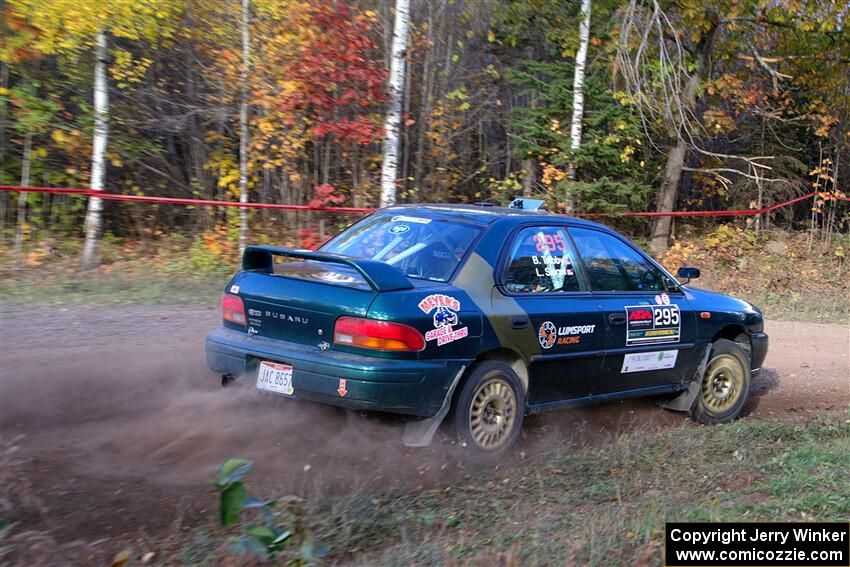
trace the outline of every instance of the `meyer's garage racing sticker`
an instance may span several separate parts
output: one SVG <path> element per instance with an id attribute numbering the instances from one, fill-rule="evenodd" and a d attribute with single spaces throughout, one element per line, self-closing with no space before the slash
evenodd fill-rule
<path id="1" fill-rule="evenodd" d="M 460 301 L 451 296 L 440 294 L 433 294 L 426 297 L 419 302 L 419 307 L 424 313 L 429 314 L 433 313 L 433 329 L 425 332 L 425 341 L 436 340 L 438 347 L 468 336 L 468 326 L 456 329 L 454 327 L 460 324 L 457 312 L 460 310 Z"/>
<path id="2" fill-rule="evenodd" d="M 565 345 L 580 344 L 581 336 L 585 334 L 592 334 L 595 329 L 595 324 L 571 326 L 557 326 L 550 321 L 545 321 L 540 325 L 538 333 L 538 339 L 539 343 L 543 349 L 549 349 L 556 345 Z"/>
<path id="3" fill-rule="evenodd" d="M 679 306 L 674 305 L 651 305 L 629 306 L 625 307 L 627 317 L 626 346 L 645 344 L 666 343 L 679 342 L 680 338 L 681 320 Z"/>

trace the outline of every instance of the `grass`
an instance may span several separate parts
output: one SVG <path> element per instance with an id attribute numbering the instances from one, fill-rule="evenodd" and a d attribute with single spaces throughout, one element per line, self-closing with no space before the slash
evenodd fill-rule
<path id="1" fill-rule="evenodd" d="M 850 484 L 845 463 L 850 452 L 850 412 L 823 416 L 805 423 L 745 420 L 726 425 L 706 427 L 690 423 L 655 434 L 642 432 L 594 447 L 558 446 L 542 455 L 516 463 L 511 453 L 498 461 L 466 462 L 467 476 L 446 481 L 444 486 L 424 491 L 403 484 L 345 494 L 327 494 L 302 504 L 294 550 L 300 542 L 317 540 L 331 551 L 324 563 L 350 565 L 585 565 L 662 565 L 665 521 L 846 521 L 850 515 Z M 209 565 L 210 531 L 201 531 L 205 545 L 199 546 L 197 536 L 173 555 L 182 565 Z M 220 542 L 226 536 L 217 530 Z"/>
<path id="2" fill-rule="evenodd" d="M 113 271 L 108 273 L 96 272 L 91 274 L 82 272 L 40 277 L 37 273 L 13 277 L 0 276 L 0 302 L 13 305 L 56 304 L 161 303 L 192 304 L 215 304 L 229 276 L 223 274 L 189 276 L 157 271 L 122 273 Z"/>
<path id="3" fill-rule="evenodd" d="M 467 563 L 487 564 L 500 554 L 511 553 L 517 565 L 563 564 L 570 561 L 594 565 L 660 564 L 665 521 L 847 520 L 850 515 L 850 486 L 845 463 L 850 452 L 850 419 L 840 414 L 803 425 L 779 421 L 744 421 L 716 427 L 687 426 L 653 436 L 648 434 L 620 440 L 608 446 L 586 449 L 564 447 L 500 473 L 482 465 L 465 479 L 446 488 L 419 492 L 402 487 L 315 502 L 309 512 L 313 525 L 320 526 L 315 536 L 331 547 L 332 559 L 375 565 Z"/>

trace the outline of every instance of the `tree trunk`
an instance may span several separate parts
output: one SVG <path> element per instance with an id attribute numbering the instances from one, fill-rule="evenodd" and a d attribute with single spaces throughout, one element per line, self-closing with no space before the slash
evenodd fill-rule
<path id="1" fill-rule="evenodd" d="M 249 24 L 249 0 L 242 0 L 242 74 L 240 112 L 240 175 L 239 179 L 240 195 L 240 203 L 248 203 L 248 148 L 249 140 L 248 117 L 248 77 L 250 61 Z M 243 253 L 247 245 L 248 227 L 248 209 L 241 206 L 240 211 L 239 254 Z"/>
<path id="2" fill-rule="evenodd" d="M 589 44 L 589 33 L 591 13 L 591 0 L 582 0 L 581 9 L 582 16 L 579 33 L 579 47 L 575 61 L 573 92 L 573 108 L 571 124 L 571 152 L 575 152 L 580 148 L 584 105 L 584 79 L 587 55 Z M 576 206 L 574 195 L 568 190 L 565 205 L 567 214 L 573 214 Z M 576 175 L 574 160 L 570 160 L 567 171 L 567 177 L 570 182 L 575 181 Z"/>
<path id="3" fill-rule="evenodd" d="M 381 180 L 381 190 L 380 207 L 392 206 L 396 201 L 396 190 L 401 112 L 405 72 L 405 55 L 408 38 L 410 0 L 396 0 L 390 70 L 387 88 L 389 98 L 386 111 Z"/>
<path id="4" fill-rule="evenodd" d="M 105 30 L 101 29 L 97 32 L 95 54 L 94 91 L 94 124 L 93 147 L 90 185 L 92 190 L 99 191 L 104 190 L 105 176 L 105 155 L 108 137 L 109 100 L 106 74 L 107 56 L 107 38 Z M 99 242 L 102 224 L 102 199 L 95 197 L 89 198 L 85 222 L 85 240 L 82 258 L 82 267 L 89 268 L 96 266 L 99 262 Z"/>
<path id="5" fill-rule="evenodd" d="M 24 226 L 26 219 L 26 204 L 27 192 L 21 191 L 18 197 L 17 224 L 15 236 L 14 249 L 14 255 L 19 266 L 23 265 L 23 238 Z M 32 132 L 28 129 L 25 135 L 22 162 L 20 186 L 27 187 L 30 183 L 31 155 L 32 137 Z"/>
<path id="6" fill-rule="evenodd" d="M 533 196 L 533 190 L 536 180 L 536 168 L 534 159 L 530 158 L 522 159 L 522 164 L 523 176 L 522 181 L 523 193 L 522 191 L 523 197 L 529 197 Z"/>
<path id="7" fill-rule="evenodd" d="M 9 64 L 4 61 L 0 61 L 0 173 L 2 173 L 6 163 L 6 125 L 8 121 L 8 103 Z M 7 192 L 0 190 L 0 243 L 4 242 L 7 200 Z"/>
<path id="8" fill-rule="evenodd" d="M 672 212 L 675 206 L 685 160 L 687 147 L 685 126 L 681 125 L 677 134 L 676 143 L 671 150 L 667 161 L 657 204 L 657 212 Z M 711 26 L 705 33 L 699 44 L 696 58 L 694 71 L 689 78 L 683 94 L 683 103 L 688 113 L 693 112 L 696 106 L 696 95 L 699 87 L 709 67 L 710 57 L 717 28 L 717 22 L 712 22 Z M 672 216 L 659 216 L 653 221 L 652 236 L 650 243 L 650 249 L 654 254 L 662 253 L 668 249 L 672 225 Z"/>

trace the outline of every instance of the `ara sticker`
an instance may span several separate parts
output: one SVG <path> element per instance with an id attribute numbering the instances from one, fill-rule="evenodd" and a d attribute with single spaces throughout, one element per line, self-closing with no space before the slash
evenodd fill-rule
<path id="1" fill-rule="evenodd" d="M 468 336 L 468 326 L 457 329 L 453 328 L 460 323 L 457 313 L 460 309 L 460 301 L 453 297 L 441 294 L 432 294 L 420 301 L 419 307 L 425 314 L 434 313 L 432 318 L 434 329 L 427 331 L 425 335 L 425 341 L 436 340 L 438 347 Z"/>
<path id="2" fill-rule="evenodd" d="M 670 300 L 669 296 L 665 293 L 660 294 L 655 296 L 655 301 L 657 305 L 670 305 Z"/>
<path id="3" fill-rule="evenodd" d="M 234 284 L 235 285 L 231 285 L 230 289 L 230 293 L 234 294 L 238 294 L 240 288 L 239 286 Z"/>
<path id="4" fill-rule="evenodd" d="M 428 224 L 432 222 L 432 219 L 428 218 L 408 216 L 403 215 L 399 215 L 392 217 L 391 222 L 404 222 L 420 224 Z"/>
<path id="5" fill-rule="evenodd" d="M 394 225 L 389 228 L 388 232 L 392 234 L 398 235 L 399 234 L 403 234 L 409 231 L 411 227 L 401 224 L 403 225 Z"/>
<path id="6" fill-rule="evenodd" d="M 666 369 L 674 368 L 677 358 L 678 350 L 667 350 L 665 351 L 660 351 L 641 353 L 634 353 L 625 355 L 621 373 L 627 373 Z"/>
<path id="7" fill-rule="evenodd" d="M 550 321 L 546 321 L 539 326 L 538 339 L 539 343 L 543 349 L 549 349 L 556 345 L 563 345 L 580 344 L 582 335 L 595 333 L 595 324 L 570 326 L 557 326 Z"/>
<path id="8" fill-rule="evenodd" d="M 629 306 L 625 307 L 627 320 L 626 331 L 626 346 L 645 344 L 679 342 L 680 338 L 680 328 L 681 320 L 679 306 L 675 305 L 649 305 Z"/>

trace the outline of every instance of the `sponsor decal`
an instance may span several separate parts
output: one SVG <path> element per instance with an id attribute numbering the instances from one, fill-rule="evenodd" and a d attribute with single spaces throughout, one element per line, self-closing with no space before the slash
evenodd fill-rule
<path id="1" fill-rule="evenodd" d="M 408 216 L 402 215 L 392 216 L 391 222 L 404 222 L 420 224 L 428 224 L 432 222 L 432 219 L 428 218 Z"/>
<path id="2" fill-rule="evenodd" d="M 453 330 L 452 326 L 446 325 L 448 326 L 439 327 L 429 331 L 425 335 L 426 341 L 437 340 L 437 345 L 440 346 L 464 338 L 468 335 L 468 327 L 464 327 L 456 330 Z"/>
<path id="3" fill-rule="evenodd" d="M 677 358 L 678 350 L 667 350 L 665 351 L 660 351 L 641 353 L 634 353 L 625 355 L 621 373 L 627 373 L 666 369 L 674 368 Z"/>
<path id="4" fill-rule="evenodd" d="M 669 296 L 665 293 L 660 294 L 655 296 L 655 301 L 657 305 L 669 305 L 670 301 Z"/>
<path id="5" fill-rule="evenodd" d="M 454 297 L 442 294 L 431 294 L 420 301 L 418 305 L 421 310 L 426 314 L 439 307 L 445 307 L 453 311 L 460 311 L 460 302 L 456 299 Z"/>
<path id="6" fill-rule="evenodd" d="M 399 234 L 403 234 L 409 231 L 410 227 L 407 225 L 400 224 L 402 225 L 397 225 L 391 226 L 388 230 L 389 233 L 397 235 Z"/>
<path id="7" fill-rule="evenodd" d="M 425 332 L 425 341 L 436 340 L 438 347 L 468 336 L 468 326 L 457 329 L 453 327 L 460 324 L 457 312 L 460 308 L 460 301 L 451 296 L 440 294 L 432 294 L 420 301 L 419 307 L 424 313 L 429 314 L 433 311 L 433 329 Z"/>
<path id="8" fill-rule="evenodd" d="M 260 332 L 252 326 L 248 328 L 248 333 L 251 337 L 252 336 L 256 335 Z"/>
<path id="9" fill-rule="evenodd" d="M 541 324 L 538 333 L 538 339 L 539 343 L 543 349 L 549 349 L 556 345 L 565 345 L 580 344 L 581 336 L 585 334 L 592 334 L 595 330 L 595 324 L 586 325 L 564 326 L 557 326 L 550 321 L 546 321 Z"/>
<path id="10" fill-rule="evenodd" d="M 329 271 L 323 271 L 315 274 L 315 276 L 317 279 L 333 283 L 351 283 L 357 281 L 355 277 L 337 272 Z"/>
<path id="11" fill-rule="evenodd" d="M 340 397 L 345 397 L 347 393 L 348 392 L 346 387 L 347 383 L 346 379 L 339 379 L 339 383 L 337 391 Z"/>
<path id="12" fill-rule="evenodd" d="M 651 305 L 629 306 L 625 307 L 627 317 L 626 336 L 626 345 L 646 344 L 679 342 L 681 320 L 679 306 L 675 305 Z"/>
<path id="13" fill-rule="evenodd" d="M 235 285 L 231 285 L 230 289 L 230 293 L 234 294 L 238 294 L 240 288 L 239 286 L 234 284 Z"/>

